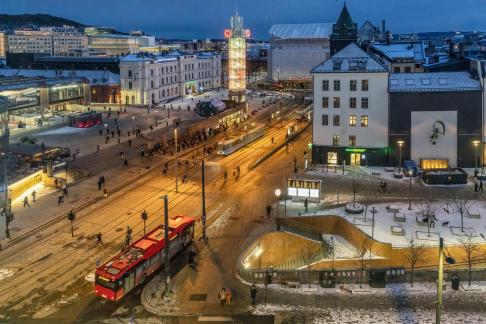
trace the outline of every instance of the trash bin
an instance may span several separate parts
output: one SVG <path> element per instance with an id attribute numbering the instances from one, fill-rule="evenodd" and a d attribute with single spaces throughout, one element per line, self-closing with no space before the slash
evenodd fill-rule
<path id="1" fill-rule="evenodd" d="M 452 289 L 457 291 L 458 289 L 459 291 L 460 277 L 457 275 L 453 275 L 452 278 Z"/>

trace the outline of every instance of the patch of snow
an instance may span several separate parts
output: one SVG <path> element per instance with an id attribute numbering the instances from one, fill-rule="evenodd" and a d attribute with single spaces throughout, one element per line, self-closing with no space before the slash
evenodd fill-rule
<path id="1" fill-rule="evenodd" d="M 14 274 L 14 271 L 10 269 L 0 269 L 0 281 L 6 279 L 10 277 Z"/>
<path id="2" fill-rule="evenodd" d="M 85 128 L 67 127 L 62 127 L 60 128 L 54 129 L 42 132 L 36 135 L 37 136 L 60 135 L 73 134 L 75 134 L 85 132 L 89 129 Z"/>

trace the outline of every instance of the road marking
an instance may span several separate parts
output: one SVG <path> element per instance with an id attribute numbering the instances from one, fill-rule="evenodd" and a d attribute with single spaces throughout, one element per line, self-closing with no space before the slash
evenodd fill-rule
<path id="1" fill-rule="evenodd" d="M 198 318 L 198 322 L 234 322 L 234 321 L 231 317 L 217 316 L 201 316 L 199 317 Z"/>

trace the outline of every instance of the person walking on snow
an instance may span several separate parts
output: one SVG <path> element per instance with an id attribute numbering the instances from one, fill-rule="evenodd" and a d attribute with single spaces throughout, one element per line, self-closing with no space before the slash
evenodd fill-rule
<path id="1" fill-rule="evenodd" d="M 96 240 L 97 238 L 96 245 L 103 245 L 102 239 L 102 235 L 101 232 L 100 232 L 96 234 Z"/>
<path id="2" fill-rule="evenodd" d="M 23 207 L 30 207 L 30 204 L 28 202 L 28 198 L 26 195 L 23 200 Z"/>
<path id="3" fill-rule="evenodd" d="M 252 306 L 255 306 L 256 304 L 256 300 L 257 290 L 255 285 L 253 284 L 251 288 L 250 293 L 252 301 Z"/>
<path id="4" fill-rule="evenodd" d="M 308 210 L 308 200 L 306 197 L 304 201 L 305 212 L 309 211 Z"/>
<path id="5" fill-rule="evenodd" d="M 31 194 L 32 196 L 33 201 L 35 204 L 36 198 L 36 192 L 34 189 Z"/>
<path id="6" fill-rule="evenodd" d="M 58 206 L 60 206 L 63 201 L 63 199 L 64 197 L 62 193 L 59 193 L 58 200 Z"/>
<path id="7" fill-rule="evenodd" d="M 229 289 L 226 289 L 226 295 L 225 297 L 226 305 L 230 305 L 232 300 L 232 298 L 231 293 Z"/>

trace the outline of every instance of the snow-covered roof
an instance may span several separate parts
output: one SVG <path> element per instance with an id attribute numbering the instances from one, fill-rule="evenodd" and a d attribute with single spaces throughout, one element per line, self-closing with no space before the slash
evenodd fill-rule
<path id="1" fill-rule="evenodd" d="M 54 86 L 70 84 L 80 84 L 88 81 L 85 78 L 79 77 L 61 77 L 47 78 L 43 77 L 17 78 L 14 77 L 14 80 L 10 80 L 13 78 L 5 77 L 6 81 L 0 78 L 0 91 L 18 90 L 25 89 L 33 87 L 49 86 Z"/>
<path id="2" fill-rule="evenodd" d="M 269 34 L 273 37 L 283 39 L 294 39 L 317 38 L 329 38 L 331 33 L 333 24 L 331 23 L 311 23 L 307 24 L 276 24 L 271 27 Z"/>
<path id="3" fill-rule="evenodd" d="M 417 42 L 405 42 L 385 44 L 372 44 L 373 48 L 391 61 L 397 59 L 412 59 L 416 62 L 425 62 L 425 58 L 424 45 L 422 41 Z"/>
<path id="4" fill-rule="evenodd" d="M 479 80 L 472 78 L 469 72 L 463 71 L 458 72 L 444 72 L 422 73 L 402 73 L 390 74 L 389 79 L 389 92 L 425 92 L 448 91 L 472 91 L 481 90 L 481 86 Z"/>
<path id="5" fill-rule="evenodd" d="M 34 69 L 7 69 L 0 69 L 0 76 L 9 77 L 43 77 L 48 78 L 65 77 L 70 78 L 83 77 L 89 80 L 91 85 L 120 85 L 120 78 L 119 74 L 116 74 L 109 71 L 101 70 L 56 70 Z"/>
<path id="6" fill-rule="evenodd" d="M 373 72 L 387 72 L 386 68 L 374 58 L 359 47 L 355 43 L 351 43 L 331 57 L 310 71 L 313 73 L 330 73 L 350 72 L 354 73 Z"/>
<path id="7" fill-rule="evenodd" d="M 139 53 L 137 54 L 132 54 L 124 56 L 120 61 L 122 63 L 142 62 L 147 61 L 155 61 L 159 62 L 166 61 L 174 61 L 178 59 L 176 57 L 172 57 L 159 55 L 147 54 L 143 53 Z"/>

